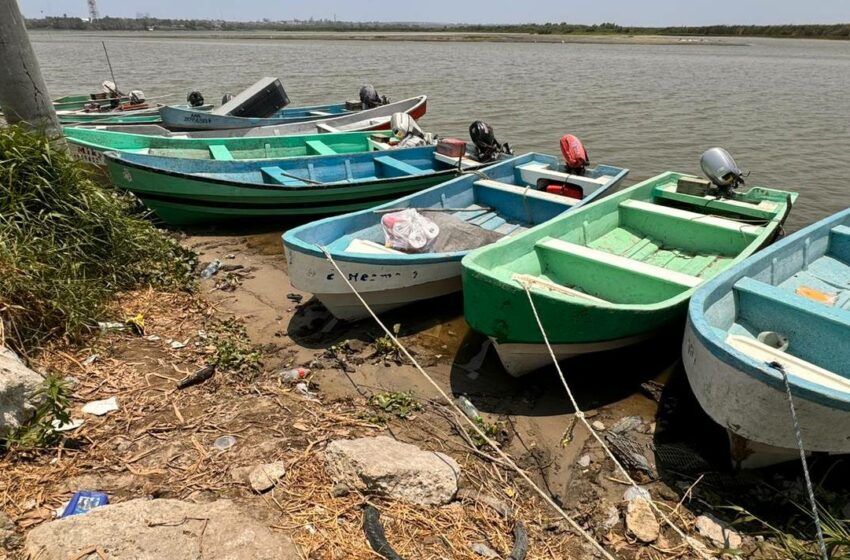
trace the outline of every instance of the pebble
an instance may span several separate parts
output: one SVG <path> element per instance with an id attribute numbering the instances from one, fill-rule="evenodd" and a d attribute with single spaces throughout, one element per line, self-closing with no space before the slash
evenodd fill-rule
<path id="1" fill-rule="evenodd" d="M 641 487 L 630 486 L 623 494 L 623 500 L 629 502 L 630 502 L 638 498 L 651 499 L 651 495 L 649 491 L 645 488 Z"/>
<path id="2" fill-rule="evenodd" d="M 588 456 L 587 454 L 580 457 L 577 462 L 580 468 L 585 468 L 589 467 L 591 463 L 591 459 L 589 455 Z"/>
<path id="3" fill-rule="evenodd" d="M 698 533 L 709 540 L 715 545 L 719 547 L 737 549 L 742 545 L 742 537 L 725 523 L 709 515 L 702 515 L 697 517 L 695 526 Z"/>
<path id="4" fill-rule="evenodd" d="M 249 482 L 253 490 L 257 493 L 263 493 L 273 488 L 278 481 L 285 475 L 286 471 L 285 464 L 282 462 L 271 463 L 258 465 L 252 469 L 248 476 Z"/>
<path id="5" fill-rule="evenodd" d="M 500 555 L 487 545 L 483 543 L 473 543 L 469 545 L 471 550 L 476 554 L 484 558 L 493 559 L 500 558 Z"/>
<path id="6" fill-rule="evenodd" d="M 606 427 L 604 423 L 598 420 L 594 421 L 591 425 L 595 431 L 604 431 Z"/>

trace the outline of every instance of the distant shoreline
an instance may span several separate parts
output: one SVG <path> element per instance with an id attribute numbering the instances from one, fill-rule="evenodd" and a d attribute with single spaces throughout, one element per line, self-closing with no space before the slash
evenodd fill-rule
<path id="1" fill-rule="evenodd" d="M 35 35 L 48 35 L 52 33 L 64 33 L 92 37 L 133 37 L 157 39 L 213 39 L 236 40 L 340 40 L 363 41 L 409 41 L 432 42 L 489 42 L 512 43 L 646 45 L 750 46 L 739 37 L 714 37 L 611 34 L 545 34 L 523 33 L 406 31 L 384 32 L 371 31 L 359 32 L 337 31 L 134 31 L 109 31 L 34 29 L 29 32 Z"/>

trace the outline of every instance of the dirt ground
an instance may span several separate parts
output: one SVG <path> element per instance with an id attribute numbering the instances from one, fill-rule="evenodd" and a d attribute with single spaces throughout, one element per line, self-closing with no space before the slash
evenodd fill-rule
<path id="1" fill-rule="evenodd" d="M 247 234 L 209 233 L 184 236 L 183 243 L 198 253 L 201 266 L 217 258 L 226 266 L 210 279 L 201 281 L 198 295 L 148 292 L 129 294 L 116 303 L 113 319 L 144 314 L 145 336 L 119 332 L 96 337 L 87 348 L 54 347 L 40 358 L 41 369 L 61 373 L 73 382 L 74 417 L 86 420 L 58 449 L 41 452 L 13 451 L 0 459 L 0 509 L 14 521 L 16 531 L 7 544 L 9 558 L 18 559 L 20 539 L 29 528 L 49 520 L 76 489 L 108 491 L 112 502 L 146 496 L 208 501 L 223 497 L 233 499 L 252 515 L 293 537 L 305 559 L 376 559 L 362 533 L 362 506 L 367 500 L 381 511 L 389 543 L 406 559 L 481 559 L 470 547 L 482 542 L 505 559 L 512 549 L 514 524 L 521 520 L 530 532 L 529 559 L 590 558 L 595 551 L 509 469 L 487 458 L 494 453 L 474 440 L 418 371 L 380 343 L 379 326 L 366 321 L 351 325 L 336 322 L 318 302 L 289 286 L 278 230 Z M 460 295 L 402 309 L 385 317 L 387 324 L 400 324 L 400 338 L 445 391 L 470 398 L 502 447 L 542 488 L 617 558 L 697 558 L 697 553 L 663 523 L 660 538 L 644 545 L 624 527 L 625 478 L 573 413 L 553 369 L 518 380 L 505 375 L 484 337 L 469 331 L 461 315 Z M 708 421 L 686 389 L 678 359 L 680 341 L 673 334 L 628 350 L 573 360 L 564 367 L 579 404 L 628 468 L 675 524 L 692 536 L 696 516 L 705 512 L 730 521 L 741 512 L 725 508 L 736 505 L 805 536 L 805 518 L 792 503 L 803 503 L 798 464 L 760 474 L 737 474 L 726 468 L 725 435 Z M 411 507 L 378 497 L 339 492 L 323 469 L 322 451 L 330 440 L 381 434 L 451 455 L 463 466 L 460 499 L 441 508 Z M 271 492 L 257 496 L 239 475 L 241 467 L 283 460 L 288 474 Z M 738 527 L 745 535 L 739 550 L 727 552 L 749 558 L 785 558 L 762 525 L 751 522 Z M 816 457 L 813 467 L 830 505 L 843 505 L 847 492 L 825 489 L 846 474 L 846 464 Z M 175 383 L 227 351 L 231 364 L 202 384 L 178 391 Z M 280 379 L 279 372 L 296 365 L 311 369 L 307 396 Z M 418 405 L 399 414 L 370 398 L 411 391 Z M 85 402 L 117 396 L 121 409 L 101 418 L 79 412 Z M 220 451 L 212 444 L 225 434 L 237 438 L 234 447 Z M 711 549 L 723 548 L 700 537 Z"/>

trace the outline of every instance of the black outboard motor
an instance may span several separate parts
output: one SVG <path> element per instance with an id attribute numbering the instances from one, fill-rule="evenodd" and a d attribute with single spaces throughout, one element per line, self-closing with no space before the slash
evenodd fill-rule
<path id="1" fill-rule="evenodd" d="M 233 99 L 234 95 L 230 92 L 226 92 L 222 97 L 221 101 L 221 105 L 224 105 Z"/>
<path id="2" fill-rule="evenodd" d="M 200 91 L 191 91 L 187 96 L 187 101 L 191 107 L 199 107 L 204 105 L 204 98 Z"/>
<path id="3" fill-rule="evenodd" d="M 503 154 L 512 154 L 512 151 L 508 143 L 500 144 L 495 137 L 493 130 L 488 124 L 482 121 L 474 121 L 469 128 L 469 133 L 476 150 L 476 159 L 481 162 L 486 162 L 494 160 L 499 156 Z"/>
<path id="4" fill-rule="evenodd" d="M 387 104 L 389 100 L 386 96 L 380 96 L 372 85 L 367 84 L 360 88 L 359 95 L 363 109 L 370 109 Z"/>

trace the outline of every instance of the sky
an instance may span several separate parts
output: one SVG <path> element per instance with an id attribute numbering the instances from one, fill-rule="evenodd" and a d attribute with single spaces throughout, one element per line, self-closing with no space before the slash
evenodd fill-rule
<path id="1" fill-rule="evenodd" d="M 153 17 L 191 19 L 258 20 L 264 18 L 275 20 L 325 18 L 349 21 L 402 21 L 464 23 L 505 23 L 548 22 L 593 23 L 612 22 L 624 25 L 649 26 L 731 24 L 850 23 L 850 0 L 810 0 L 804 3 L 797 0 L 522 0 L 351 0 L 97 0 L 101 16 L 132 17 L 143 14 Z M 26 18 L 65 14 L 72 16 L 87 17 L 87 0 L 18 0 Z"/>

